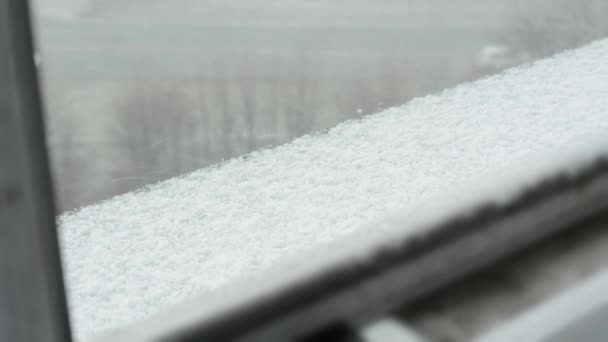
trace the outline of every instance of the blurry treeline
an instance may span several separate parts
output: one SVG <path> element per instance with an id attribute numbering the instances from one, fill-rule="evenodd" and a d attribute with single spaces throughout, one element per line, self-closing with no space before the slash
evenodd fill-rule
<path id="1" fill-rule="evenodd" d="M 373 67 L 359 68 L 350 77 L 334 77 L 320 61 L 313 62 L 315 55 L 297 55 L 286 61 L 254 57 L 255 53 L 242 52 L 243 58 L 238 66 L 218 64 L 221 77 L 169 80 L 138 79 L 95 86 L 91 92 L 103 95 L 105 101 L 102 123 L 105 132 L 101 141 L 89 138 L 80 121 L 87 117 L 79 113 L 91 97 L 76 94 L 69 90 L 82 84 L 66 84 L 60 88 L 61 81 L 48 79 L 47 106 L 53 117 L 48 127 L 60 207 L 65 210 L 125 192 L 262 148 L 276 146 L 308 133 L 332 127 L 343 121 L 361 117 L 458 83 L 471 72 L 449 68 L 449 64 L 423 64 L 403 58 L 380 57 Z M 264 67 L 273 64 L 273 72 L 260 77 L 243 71 Z"/>
<path id="2" fill-rule="evenodd" d="M 159 79 L 143 76 L 113 81 L 74 81 L 58 78 L 49 72 L 45 78 L 46 105 L 49 113 L 48 128 L 49 141 L 60 210 L 67 210 L 91 203 L 262 148 L 274 146 L 311 132 L 328 128 L 346 120 L 353 119 L 404 103 L 411 99 L 498 71 L 508 65 L 494 68 L 477 64 L 475 55 L 467 59 L 455 58 L 394 55 L 381 53 L 362 64 L 353 63 L 347 52 L 342 58 L 344 65 L 352 65 L 353 73 L 338 76 L 330 71 L 336 65 L 325 61 L 324 55 L 310 50 L 278 55 L 244 50 L 233 52 L 239 57 L 215 64 L 213 74 L 188 78 Z M 560 0 L 534 12 L 524 11 L 513 17 L 511 26 L 488 35 L 488 43 L 503 45 L 534 59 L 608 35 L 607 5 L 598 1 L 576 1 Z M 92 135 L 92 130 L 104 132 Z M 512 64 L 523 62 L 515 59 Z"/>

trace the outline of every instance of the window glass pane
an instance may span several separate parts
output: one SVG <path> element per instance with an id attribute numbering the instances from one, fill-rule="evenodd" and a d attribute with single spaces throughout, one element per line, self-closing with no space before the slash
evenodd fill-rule
<path id="1" fill-rule="evenodd" d="M 112 328 L 136 321 L 182 299 L 217 287 L 252 270 L 257 271 L 312 244 L 326 242 L 344 234 L 342 227 L 354 227 L 422 197 L 402 189 L 374 189 L 381 181 L 404 176 L 389 169 L 361 191 L 356 161 L 346 170 L 333 170 L 351 184 L 353 191 L 321 195 L 299 217 L 293 199 L 302 196 L 302 188 L 275 194 L 265 191 L 284 181 L 287 188 L 295 184 L 276 170 L 277 158 L 285 158 L 284 169 L 304 167 L 298 153 L 325 155 L 329 150 L 303 151 L 308 141 L 265 159 L 256 159 L 257 174 L 244 166 L 226 167 L 228 160 L 281 145 L 308 134 L 322 140 L 328 130 L 348 120 L 360 120 L 419 97 L 440 93 L 445 89 L 602 38 L 608 33 L 607 4 L 603 1 L 424 0 L 284 1 L 246 0 L 37 0 L 33 4 L 47 118 L 48 139 L 60 213 L 68 213 L 60 217 L 73 320 L 77 335 L 86 339 Z M 437 180 L 444 165 L 423 154 L 437 148 L 432 144 L 416 146 L 435 123 L 431 112 L 428 120 L 417 126 L 407 143 L 425 164 L 410 171 L 411 181 L 428 184 L 424 191 L 442 191 L 458 174 Z M 178 187 L 175 182 L 162 186 L 183 190 L 137 202 L 138 197 L 110 198 L 136 191 L 150 191 L 148 186 L 204 168 L 209 169 L 183 181 L 207 184 L 198 190 L 207 197 L 194 197 L 195 187 Z M 287 243 L 273 245 L 243 233 L 252 230 L 285 231 L 279 216 L 292 218 L 294 228 Z M 310 194 L 334 179 L 321 172 L 303 180 Z M 176 264 L 194 270 L 203 265 L 217 271 L 208 279 L 193 279 Z M 329 215 L 323 209 L 353 204 L 355 196 L 361 206 L 348 215 Z M 244 214 L 243 203 L 268 203 L 274 209 Z M 437 130 L 437 145 L 448 145 L 454 127 Z M 191 246 L 200 236 L 185 228 L 205 229 L 214 239 L 197 241 L 202 247 Z M 481 141 L 492 141 L 492 129 L 478 129 Z M 134 211 L 105 218 L 111 211 L 124 213 L 121 204 L 132 206 Z M 352 154 L 347 141 L 330 147 Z M 319 232 L 306 228 L 320 225 L 341 228 Z M 455 155 L 454 169 L 468 164 Z M 383 137 L 369 133 L 370 146 Z M 142 243 L 153 231 L 157 242 Z M 253 248 L 234 251 L 239 244 L 257 246 Z M 392 200 L 370 196 L 382 191 Z M 173 215 L 163 211 L 173 207 L 181 209 Z M 224 211 L 208 212 L 219 203 Z M 150 212 L 150 220 L 141 220 L 144 212 Z M 273 247 L 280 253 L 264 253 Z M 410 148 L 399 144 L 390 149 Z M 274 178 L 262 178 L 276 171 Z M 358 140 L 368 128 L 362 127 Z M 311 244 L 295 242 L 309 239 Z"/>

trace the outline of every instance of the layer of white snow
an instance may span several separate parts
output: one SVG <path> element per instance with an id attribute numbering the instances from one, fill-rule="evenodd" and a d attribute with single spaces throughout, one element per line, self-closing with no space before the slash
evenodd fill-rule
<path id="1" fill-rule="evenodd" d="M 215 291 L 249 277 L 257 278 L 272 266 L 303 255 L 334 240 L 351 241 L 355 252 L 364 251 L 363 245 L 413 233 L 427 221 L 415 216 L 421 207 L 440 205 L 442 215 L 471 206 L 483 200 L 503 201 L 549 170 L 588 160 L 596 154 L 608 149 L 608 135 L 604 140 L 608 121 L 608 39 L 543 61 L 435 95 L 417 99 L 399 108 L 390 109 L 359 121 L 343 123 L 325 134 L 300 138 L 287 145 L 259 152 L 153 186 L 143 191 L 123 195 L 60 217 L 60 229 L 72 320 L 78 337 L 86 339 L 100 332 L 142 319 L 172 304 L 197 295 L 211 298 Z M 365 225 L 394 212 L 400 213 L 380 225 Z M 300 277 L 311 268 L 293 268 Z M 495 180 L 479 187 L 479 178 Z M 340 250 L 336 255 L 350 258 L 349 251 Z M 562 155 L 564 146 L 575 152 Z"/>

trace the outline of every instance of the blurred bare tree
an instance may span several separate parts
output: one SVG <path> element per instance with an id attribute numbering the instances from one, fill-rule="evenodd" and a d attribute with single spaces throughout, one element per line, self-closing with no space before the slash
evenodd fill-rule
<path id="1" fill-rule="evenodd" d="M 210 161 L 214 160 L 215 153 L 212 149 L 213 143 L 212 124 L 213 110 L 207 90 L 208 88 L 207 81 L 198 79 L 194 87 L 195 93 L 196 106 L 198 109 L 198 125 L 201 129 L 201 132 L 197 135 L 198 139 L 192 143 L 199 146 L 198 150 L 198 154 L 191 154 L 194 155 L 198 155 L 198 157 L 203 163 L 201 166 L 207 165 Z"/>
<path id="2" fill-rule="evenodd" d="M 194 120 L 193 105 L 181 87 L 173 85 L 145 84 L 136 84 L 123 92 L 121 97 L 116 101 L 116 112 L 118 116 L 113 129 L 113 140 L 124 159 L 124 164 L 118 174 L 130 181 L 128 188 L 133 188 L 133 184 L 140 186 L 151 183 L 185 172 L 188 159 L 184 152 L 187 148 L 187 140 L 196 135 L 201 134 Z"/>
<path id="3" fill-rule="evenodd" d="M 292 71 L 290 82 L 292 91 L 285 95 L 287 98 L 287 105 L 285 114 L 285 122 L 288 135 L 292 137 L 297 137 L 309 133 L 315 129 L 315 117 L 319 108 L 319 95 L 317 91 L 319 86 L 318 73 L 321 71 L 313 65 L 311 58 L 307 52 L 301 52 L 296 55 L 295 60 L 295 70 Z"/>

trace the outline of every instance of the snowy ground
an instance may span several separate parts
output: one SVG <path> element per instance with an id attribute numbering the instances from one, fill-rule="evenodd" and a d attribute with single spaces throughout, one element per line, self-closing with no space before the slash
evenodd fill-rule
<path id="1" fill-rule="evenodd" d="M 302 255 L 328 242 L 347 238 L 349 234 L 374 235 L 365 224 L 397 210 L 404 213 L 455 188 L 492 174 L 521 160 L 527 160 L 534 169 L 548 153 L 601 134 L 608 128 L 608 39 L 574 51 L 493 77 L 410 102 L 402 107 L 391 109 L 359 121 L 343 123 L 326 133 L 301 138 L 283 146 L 259 152 L 153 186 L 143 191 L 128 194 L 61 216 L 60 227 L 72 319 L 78 336 L 85 339 L 102 331 L 142 319 L 173 303 L 231 284 L 267 269 L 279 262 Z M 445 203 L 460 202 L 469 195 L 461 192 L 455 197 L 444 197 Z"/>

